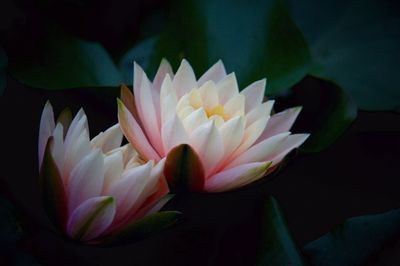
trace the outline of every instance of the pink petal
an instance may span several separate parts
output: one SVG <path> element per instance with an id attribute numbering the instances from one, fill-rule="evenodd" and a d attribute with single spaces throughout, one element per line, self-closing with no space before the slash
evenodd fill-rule
<path id="1" fill-rule="evenodd" d="M 219 192 L 231 190 L 240 187 L 256 180 L 262 177 L 268 169 L 270 162 L 257 162 L 255 163 L 250 163 L 242 165 L 232 168 L 226 170 L 218 173 L 210 177 L 206 182 L 205 190 L 208 192 Z"/>
<path id="2" fill-rule="evenodd" d="M 83 158 L 73 169 L 70 176 L 67 189 L 67 193 L 69 201 L 69 205 L 68 208 L 70 213 L 81 203 L 89 198 L 99 196 L 101 192 L 103 184 L 104 176 L 104 161 L 103 156 L 100 150 L 96 149 L 88 155 Z"/>
<path id="3" fill-rule="evenodd" d="M 99 133 L 96 137 L 91 140 L 91 143 L 92 147 L 99 148 L 104 152 L 102 153 L 106 153 L 118 147 L 121 145 L 123 136 L 119 124 L 116 124 L 108 129 L 104 132 Z"/>
<path id="4" fill-rule="evenodd" d="M 170 64 L 167 60 L 163 58 L 157 72 L 153 81 L 153 86 L 154 90 L 160 92 L 161 86 L 167 74 L 171 77 L 173 78 L 173 72 L 172 68 Z"/>
<path id="5" fill-rule="evenodd" d="M 300 112 L 302 108 L 300 107 L 295 107 L 286 110 L 282 112 L 274 114 L 270 119 L 267 124 L 263 132 L 259 138 L 256 143 L 257 143 L 265 139 L 280 133 L 289 131 L 296 119 Z"/>
<path id="6" fill-rule="evenodd" d="M 276 148 L 280 145 L 286 140 L 290 133 L 286 132 L 287 133 L 282 133 L 274 136 L 263 141 L 253 146 L 239 156 L 225 167 L 225 169 L 234 167 L 239 165 L 244 164 L 255 162 L 261 162 L 266 161 L 265 158 L 269 155 L 274 152 Z"/>
<path id="7" fill-rule="evenodd" d="M 179 98 L 194 88 L 197 88 L 197 84 L 195 75 L 193 70 L 189 63 L 184 59 L 183 59 L 180 66 L 177 71 L 173 80 L 173 87 L 175 90 L 178 97 Z"/>
<path id="8" fill-rule="evenodd" d="M 220 60 L 216 63 L 203 74 L 200 78 L 197 83 L 199 87 L 203 85 L 204 83 L 208 81 L 212 81 L 216 83 L 218 82 L 226 76 L 226 71 L 223 62 Z"/>
<path id="9" fill-rule="evenodd" d="M 258 106 L 253 108 L 250 112 L 246 114 L 246 124 L 249 125 L 250 125 L 259 119 L 264 116 L 269 116 L 275 101 L 273 100 L 269 100 L 271 101 L 268 101 L 258 105 Z"/>
<path id="10" fill-rule="evenodd" d="M 101 234 L 109 227 L 113 220 L 116 212 L 115 204 L 113 198 L 105 196 L 106 197 L 96 197 L 90 198 L 85 201 L 76 208 L 72 212 L 68 221 L 67 230 L 68 235 L 73 238 L 79 240 L 83 241 L 87 241 L 95 238 Z"/>
<path id="11" fill-rule="evenodd" d="M 123 152 L 124 151 L 120 150 L 118 151 L 106 156 L 104 159 L 104 179 L 102 191 L 102 195 L 103 194 L 107 191 L 109 187 L 112 183 L 113 182 L 121 177 L 123 170 L 124 167 Z"/>
<path id="12" fill-rule="evenodd" d="M 262 103 L 263 100 L 266 83 L 266 79 L 262 79 L 251 84 L 244 89 L 244 90 L 240 93 L 246 96 L 245 110 L 246 114 L 248 112 L 255 107 Z"/>
<path id="13" fill-rule="evenodd" d="M 41 116 L 39 133 L 38 146 L 39 170 L 41 167 L 42 162 L 44 154 L 44 153 L 48 139 L 53 133 L 54 127 L 55 129 L 54 114 L 53 109 L 51 104 L 48 100 L 45 105 Z"/>
<path id="14" fill-rule="evenodd" d="M 151 145 L 144 134 L 137 122 L 129 111 L 118 98 L 118 119 L 123 133 L 128 140 L 138 151 L 145 159 L 153 159 L 157 161 L 160 160 L 160 157 Z"/>
<path id="15" fill-rule="evenodd" d="M 281 162 L 282 159 L 292 150 L 299 147 L 299 146 L 303 144 L 305 140 L 309 137 L 310 134 L 293 134 L 288 137 L 284 142 L 280 144 L 274 152 L 266 156 L 264 159 L 268 160 L 273 162 L 271 166 L 274 166 Z"/>
<path id="16" fill-rule="evenodd" d="M 164 146 L 164 151 L 166 155 L 169 151 L 176 146 L 183 143 L 187 143 L 188 141 L 188 137 L 183 125 L 181 121 L 177 115 L 176 115 L 165 123 L 164 124 L 161 133 Z"/>

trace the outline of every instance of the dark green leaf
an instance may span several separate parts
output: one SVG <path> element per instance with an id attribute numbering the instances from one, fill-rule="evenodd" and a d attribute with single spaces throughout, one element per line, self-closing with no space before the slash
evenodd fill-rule
<path id="1" fill-rule="evenodd" d="M 301 105 L 303 108 L 293 130 L 295 132 L 306 132 L 311 134 L 307 141 L 299 149 L 306 152 L 318 152 L 326 148 L 341 136 L 351 124 L 357 115 L 357 109 L 356 105 L 351 98 L 340 87 L 333 83 L 325 80 L 308 76 L 291 89 L 291 94 L 285 97 L 277 100 L 277 106 L 282 105 L 287 108 L 293 106 Z"/>
<path id="2" fill-rule="evenodd" d="M 339 265 L 344 266 L 364 265 L 368 259 L 384 248 L 385 244 L 392 240 L 400 238 L 400 209 L 396 209 L 385 213 L 380 214 L 355 217 L 347 220 L 341 225 L 329 233 L 314 241 L 308 244 L 304 248 L 304 252 L 309 258 L 313 265 L 318 266 L 335 266 Z"/>
<path id="3" fill-rule="evenodd" d="M 253 81 L 267 77 L 268 81 L 267 94 L 271 95 L 286 89 L 298 82 L 307 73 L 309 66 L 309 54 L 307 46 L 300 31 L 296 28 L 289 15 L 283 0 L 261 1 L 221 1 L 179 0 L 172 4 L 169 28 L 159 38 L 156 44 L 156 50 L 152 57 L 152 63 L 148 70 L 153 75 L 162 58 L 170 60 L 173 65 L 177 66 L 179 61 L 184 57 L 191 63 L 198 76 L 221 58 L 225 64 L 228 70 L 236 72 L 242 88 Z"/>
<path id="4" fill-rule="evenodd" d="M 286 265 L 299 266 L 306 265 L 302 258 L 302 257 L 292 238 L 288 229 L 282 213 L 276 200 L 274 197 L 269 197 L 264 207 L 263 226 L 262 237 L 257 261 L 257 265 L 264 266 L 277 266 Z"/>
<path id="5" fill-rule="evenodd" d="M 309 43 L 315 65 L 312 71 L 314 75 L 333 80 L 351 94 L 360 108 L 366 110 L 392 110 L 400 108 L 400 91 L 397 85 L 398 62 L 400 61 L 400 53 L 398 49 L 400 45 L 400 33 L 399 29 L 400 21 L 398 1 L 391 0 L 387 1 L 374 0 L 370 1 L 353 0 L 349 1 L 326 1 L 308 0 L 306 1 L 290 1 L 295 20 Z"/>
<path id="6" fill-rule="evenodd" d="M 49 217 L 53 223 L 57 227 L 62 231 L 64 231 L 66 225 L 67 209 L 66 195 L 62 179 L 58 169 L 53 158 L 52 159 L 51 151 L 53 143 L 53 137 L 50 137 L 47 143 L 42 165 L 40 172 L 40 180 L 39 184 L 42 195 L 44 207 Z"/>
<path id="7" fill-rule="evenodd" d="M 6 69 L 8 61 L 7 56 L 3 48 L 0 45 L 0 94 L 1 96 L 4 92 L 6 85 Z"/>
<path id="8" fill-rule="evenodd" d="M 140 240 L 150 236 L 167 228 L 171 226 L 177 222 L 181 214 L 180 212 L 174 211 L 164 211 L 151 214 L 125 227 L 120 231 L 113 235 L 105 239 L 100 240 L 102 245 L 117 245 L 124 244 Z"/>
<path id="9" fill-rule="evenodd" d="M 190 145 L 186 144 L 181 144 L 171 150 L 168 154 L 166 158 L 164 170 L 164 174 L 170 186 L 174 189 L 189 189 L 195 191 L 203 191 L 205 183 L 205 175 L 203 166 L 201 161 L 197 154 Z"/>
<path id="10" fill-rule="evenodd" d="M 10 70 L 13 76 L 21 82 L 34 87 L 49 89 L 58 89 L 80 87 L 91 87 L 118 86 L 122 82 L 122 78 L 117 68 L 106 51 L 100 44 L 81 40 L 73 36 L 67 34 L 58 29 L 50 29 L 40 49 L 34 49 L 29 56 L 10 61 Z"/>

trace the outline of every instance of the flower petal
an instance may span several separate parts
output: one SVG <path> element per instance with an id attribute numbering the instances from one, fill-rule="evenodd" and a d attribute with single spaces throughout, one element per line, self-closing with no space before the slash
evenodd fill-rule
<path id="1" fill-rule="evenodd" d="M 120 150 L 118 151 L 104 157 L 104 176 L 103 189 L 102 187 L 103 194 L 107 191 L 112 182 L 119 179 L 121 177 L 124 167 L 123 152 L 124 151 Z"/>
<path id="2" fill-rule="evenodd" d="M 220 104 L 224 105 L 226 102 L 236 95 L 239 94 L 239 90 L 237 81 L 235 73 L 231 73 L 223 78 L 222 80 L 218 82 L 217 86 L 218 90 L 219 100 Z"/>
<path id="3" fill-rule="evenodd" d="M 237 94 L 225 103 L 224 107 L 224 111 L 227 117 L 228 116 L 230 118 L 239 115 L 244 115 L 245 113 L 245 100 L 246 102 L 245 96 L 241 94 Z"/>
<path id="4" fill-rule="evenodd" d="M 121 145 L 123 136 L 119 124 L 116 124 L 108 129 L 104 132 L 99 133 L 96 137 L 91 140 L 91 146 L 94 148 L 99 148 L 104 152 L 102 153 L 106 153 L 118 147 Z"/>
<path id="5" fill-rule="evenodd" d="M 164 146 L 164 150 L 165 154 L 168 154 L 171 149 L 180 144 L 189 142 L 188 141 L 188 137 L 184 127 L 181 121 L 177 115 L 176 114 L 173 118 L 168 121 L 163 125 L 161 133 L 162 133 L 162 138 Z"/>
<path id="6" fill-rule="evenodd" d="M 217 89 L 215 83 L 212 81 L 207 81 L 198 89 L 202 98 L 203 106 L 206 110 L 210 110 L 219 104 L 218 95 Z"/>
<path id="7" fill-rule="evenodd" d="M 241 90 L 241 94 L 245 95 L 246 98 L 245 111 L 247 113 L 255 107 L 262 103 L 264 95 L 266 83 L 266 79 L 263 79 L 258 81 L 254 82 L 248 86 L 242 91 Z"/>
<path id="8" fill-rule="evenodd" d="M 157 161 L 161 158 L 160 157 L 151 145 L 144 134 L 137 122 L 129 111 L 123 104 L 119 99 L 117 99 L 118 105 L 118 119 L 123 133 L 128 140 L 137 150 L 145 159 L 153 159 Z"/>
<path id="9" fill-rule="evenodd" d="M 227 165 L 225 169 L 234 167 L 239 165 L 244 164 L 255 162 L 261 162 L 266 161 L 265 158 L 269 155 L 274 152 L 276 148 L 284 142 L 289 136 L 290 132 L 286 132 L 274 136 L 263 141 L 253 146 L 244 152 L 234 160 Z"/>
<path id="10" fill-rule="evenodd" d="M 170 64 L 167 60 L 163 58 L 161 61 L 160 65 L 156 74 L 153 81 L 153 86 L 154 90 L 158 90 L 160 93 L 161 86 L 167 74 L 171 77 L 173 78 L 173 72 L 172 68 Z"/>
<path id="11" fill-rule="evenodd" d="M 224 146 L 223 141 L 221 135 L 215 125 L 213 121 L 209 121 L 209 122 L 198 127 L 191 135 L 189 139 L 189 142 L 198 154 L 202 161 L 206 176 L 208 176 L 224 156 Z"/>
<path id="12" fill-rule="evenodd" d="M 219 59 L 217 63 L 216 63 L 203 74 L 197 82 L 199 87 L 203 85 L 204 83 L 208 81 L 212 81 L 216 83 L 218 82 L 226 76 L 226 71 L 223 62 L 220 60 Z"/>
<path id="13" fill-rule="evenodd" d="M 142 126 L 141 123 L 139 115 L 137 109 L 134 97 L 132 92 L 126 85 L 122 84 L 121 87 L 120 93 L 121 97 L 121 100 L 126 107 L 131 113 L 140 126 Z"/>
<path id="14" fill-rule="evenodd" d="M 256 162 L 237 166 L 218 173 L 214 175 L 207 180 L 205 190 L 208 192 L 221 192 L 231 190 L 239 187 L 249 183 L 255 181 L 263 176 L 266 172 L 271 163 L 272 162 Z"/>
<path id="15" fill-rule="evenodd" d="M 74 239 L 78 240 L 85 241 L 91 240 L 97 237 L 105 231 L 109 227 L 113 220 L 115 215 L 116 211 L 115 203 L 113 198 L 108 196 L 104 196 L 102 197 L 96 197 L 90 198 L 85 201 L 81 204 L 75 209 L 73 211 L 68 221 L 67 230 L 68 235 Z"/>
<path id="16" fill-rule="evenodd" d="M 272 115 L 265 128 L 263 132 L 259 138 L 256 143 L 257 143 L 265 139 L 280 133 L 289 131 L 296 119 L 300 112 L 302 108 L 303 107 L 294 107 L 273 115 Z"/>
<path id="17" fill-rule="evenodd" d="M 104 162 L 103 155 L 99 149 L 96 149 L 82 159 L 73 169 L 70 176 L 67 189 L 67 193 L 69 201 L 69 205 L 68 208 L 70 213 L 81 203 L 89 198 L 99 196 L 102 189 L 104 177 Z"/>
<path id="18" fill-rule="evenodd" d="M 249 125 L 250 125 L 263 116 L 269 116 L 275 101 L 274 100 L 270 100 L 270 101 L 265 102 L 252 109 L 249 113 L 246 114 L 246 124 Z"/>
<path id="19" fill-rule="evenodd" d="M 39 168 L 40 170 L 44 154 L 48 139 L 53 133 L 54 127 L 55 129 L 54 114 L 53 109 L 51 104 L 48 100 L 45 105 L 41 116 L 39 133 L 38 148 Z"/>
<path id="20" fill-rule="evenodd" d="M 182 122 L 188 135 L 189 135 L 199 126 L 207 122 L 208 121 L 207 116 L 203 108 L 198 108 L 198 109 L 192 112 L 184 118 L 183 122 Z"/>
<path id="21" fill-rule="evenodd" d="M 273 162 L 271 166 L 274 166 L 281 162 L 284 157 L 292 150 L 299 147 L 299 146 L 303 144 L 305 140 L 309 137 L 310 134 L 293 134 L 288 137 L 284 142 L 280 144 L 274 152 L 266 156 L 265 159 L 266 159 Z M 272 136 L 270 139 L 273 138 Z M 280 133 L 283 134 L 285 133 Z"/>
<path id="22" fill-rule="evenodd" d="M 184 59 L 183 59 L 180 66 L 177 71 L 174 78 L 173 79 L 173 88 L 175 89 L 177 97 L 179 98 L 194 88 L 197 88 L 197 84 L 195 75 L 193 70 L 189 63 Z"/>

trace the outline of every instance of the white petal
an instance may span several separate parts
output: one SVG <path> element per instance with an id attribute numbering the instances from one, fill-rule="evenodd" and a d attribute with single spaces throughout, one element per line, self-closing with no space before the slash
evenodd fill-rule
<path id="1" fill-rule="evenodd" d="M 167 74 L 171 77 L 173 78 L 173 72 L 172 68 L 170 64 L 167 60 L 163 58 L 157 72 L 153 81 L 153 88 L 156 90 L 160 91 L 161 87 L 162 84 Z"/>
<path id="2" fill-rule="evenodd" d="M 231 190 L 245 185 L 257 180 L 263 176 L 268 168 L 271 162 L 256 162 L 237 166 L 218 173 L 214 175 L 208 179 L 205 186 L 205 190 L 209 192 L 219 192 Z"/>
<path id="3" fill-rule="evenodd" d="M 282 159 L 292 150 L 299 147 L 309 136 L 309 134 L 293 134 L 288 137 L 284 142 L 280 144 L 274 152 L 266 157 L 266 159 L 271 161 L 273 162 L 272 166 L 273 166 L 281 162 Z"/>
<path id="4" fill-rule="evenodd" d="M 237 81 L 235 73 L 231 73 L 222 79 L 217 85 L 218 88 L 219 102 L 223 105 L 229 100 L 233 97 L 239 93 L 239 90 Z"/>
<path id="5" fill-rule="evenodd" d="M 98 148 L 102 149 L 103 153 L 106 153 L 120 146 L 122 142 L 123 135 L 121 130 L 119 124 L 116 124 L 108 129 L 104 132 L 99 133 L 96 137 L 91 140 L 91 146 L 94 148 Z"/>
<path id="6" fill-rule="evenodd" d="M 89 137 L 86 131 L 82 131 L 80 135 L 70 141 L 69 145 L 64 144 L 65 152 L 63 165 L 62 172 L 63 177 L 68 178 L 70 175 L 73 169 L 83 158 L 89 154 L 91 150 Z M 69 180 L 65 180 L 67 184 Z"/>
<path id="7" fill-rule="evenodd" d="M 69 201 L 68 208 L 70 213 L 81 203 L 89 198 L 99 196 L 102 189 L 104 177 L 104 163 L 103 156 L 100 150 L 96 149 L 88 155 L 83 158 L 74 168 L 71 173 L 68 184 L 67 193 Z"/>
<path id="8" fill-rule="evenodd" d="M 59 169 L 63 169 L 64 159 L 64 151 L 63 132 L 63 125 L 59 122 L 54 130 L 53 137 L 54 140 L 52 150 L 52 155 L 55 162 L 58 168 Z"/>
<path id="9" fill-rule="evenodd" d="M 251 84 L 244 89 L 241 93 L 241 94 L 245 95 L 246 99 L 245 110 L 246 114 L 248 112 L 255 107 L 262 103 L 264 95 L 266 83 L 266 79 L 262 79 Z"/>
<path id="10" fill-rule="evenodd" d="M 89 132 L 87 118 L 85 113 L 83 109 L 81 108 L 75 116 L 70 125 L 68 129 L 68 131 L 65 137 L 65 141 L 64 141 L 66 146 L 69 146 L 71 142 L 74 142 L 77 137 L 82 133 L 80 132 L 86 131 L 89 136 Z"/>
<path id="11" fill-rule="evenodd" d="M 79 238 L 79 240 L 84 241 L 90 240 L 96 238 L 101 234 L 109 227 L 113 220 L 115 215 L 116 211 L 114 200 L 110 197 L 93 197 L 85 201 L 76 208 L 71 214 L 70 218 L 68 219 L 67 230 L 68 235 L 73 238 Z M 83 232 L 80 230 L 85 230 Z"/>
<path id="12" fill-rule="evenodd" d="M 273 153 L 279 145 L 281 145 L 289 136 L 290 132 L 286 132 L 277 135 L 273 137 L 267 139 L 253 146 L 244 152 L 234 160 L 225 167 L 225 169 L 231 168 L 239 165 L 244 164 L 255 162 L 261 162 L 266 161 L 267 156 Z"/>
<path id="13" fill-rule="evenodd" d="M 237 94 L 227 102 L 224 106 L 224 110 L 225 114 L 229 117 L 233 117 L 239 115 L 244 115 L 245 107 L 245 96 L 241 94 Z"/>
<path id="14" fill-rule="evenodd" d="M 55 126 L 54 118 L 54 114 L 52 106 L 48 100 L 45 105 L 41 116 L 39 133 L 38 146 L 38 148 L 39 170 L 41 166 L 44 154 L 48 139 L 53 133 Z"/>
<path id="15" fill-rule="evenodd" d="M 123 151 L 122 150 L 113 153 L 104 157 L 104 179 L 102 191 L 106 192 L 111 183 L 120 178 L 124 168 Z"/>
<path id="16" fill-rule="evenodd" d="M 289 131 L 296 119 L 300 112 L 302 108 L 300 107 L 295 107 L 286 110 L 282 112 L 274 114 L 268 122 L 262 134 L 257 141 L 258 142 L 259 142 L 274 135 L 284 132 Z"/>
<path id="17" fill-rule="evenodd" d="M 197 84 L 195 75 L 193 70 L 189 63 L 184 59 L 183 59 L 180 66 L 177 71 L 173 80 L 173 87 L 175 90 L 178 97 L 179 98 L 194 88 L 197 88 Z"/>
<path id="18" fill-rule="evenodd" d="M 224 156 L 224 150 L 223 141 L 221 135 L 215 125 L 213 121 L 209 121 L 209 122 L 200 126 L 194 131 L 190 137 L 189 143 L 195 150 L 198 154 L 203 164 L 206 176 L 213 171 L 216 166 Z"/>
<path id="19" fill-rule="evenodd" d="M 162 132 L 162 137 L 164 148 L 165 154 L 168 154 L 171 149 L 178 145 L 183 143 L 187 143 L 188 139 L 188 137 L 184 127 L 181 121 L 177 115 L 176 115 L 168 121 L 163 125 Z"/>
<path id="20" fill-rule="evenodd" d="M 240 116 L 238 116 L 229 120 L 223 125 L 219 128 L 224 145 L 225 154 L 224 157 L 227 158 L 238 146 L 241 142 L 244 135 L 245 126 L 244 123 L 244 118 Z"/>
<path id="21" fill-rule="evenodd" d="M 265 102 L 252 109 L 249 113 L 246 114 L 246 124 L 249 125 L 250 125 L 263 116 L 269 116 L 275 101 L 274 100 L 270 100 L 270 101 Z"/>
<path id="22" fill-rule="evenodd" d="M 184 126 L 186 131 L 189 135 L 199 126 L 207 122 L 208 121 L 207 116 L 203 108 L 198 108 L 198 109 L 192 112 L 184 118 L 183 123 Z"/>
<path id="23" fill-rule="evenodd" d="M 206 110 L 210 110 L 219 104 L 218 96 L 218 92 L 215 83 L 212 81 L 207 81 L 203 86 L 199 88 L 199 91 L 202 98 L 203 105 Z"/>
<path id="24" fill-rule="evenodd" d="M 216 83 L 226 76 L 226 71 L 223 62 L 220 60 L 216 63 L 203 74 L 197 82 L 199 87 L 203 85 L 204 83 L 208 81 L 212 81 Z"/>

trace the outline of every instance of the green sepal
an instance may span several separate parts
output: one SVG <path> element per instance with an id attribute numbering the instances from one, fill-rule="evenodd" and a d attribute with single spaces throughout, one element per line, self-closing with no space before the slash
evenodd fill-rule
<path id="1" fill-rule="evenodd" d="M 66 227 L 67 213 L 67 203 L 66 194 L 62 178 L 58 168 L 52 156 L 51 152 L 54 140 L 53 141 L 53 137 L 50 137 L 47 142 L 42 164 L 40 171 L 39 186 L 41 193 L 45 210 L 48 216 L 55 226 L 64 233 Z"/>
<path id="2" fill-rule="evenodd" d="M 201 160 L 197 154 L 190 145 L 186 144 L 182 144 L 172 149 L 168 154 L 166 158 L 164 170 L 164 174 L 172 190 L 186 190 L 188 189 L 192 191 L 203 191 L 205 183 L 205 174 L 203 166 Z"/>

